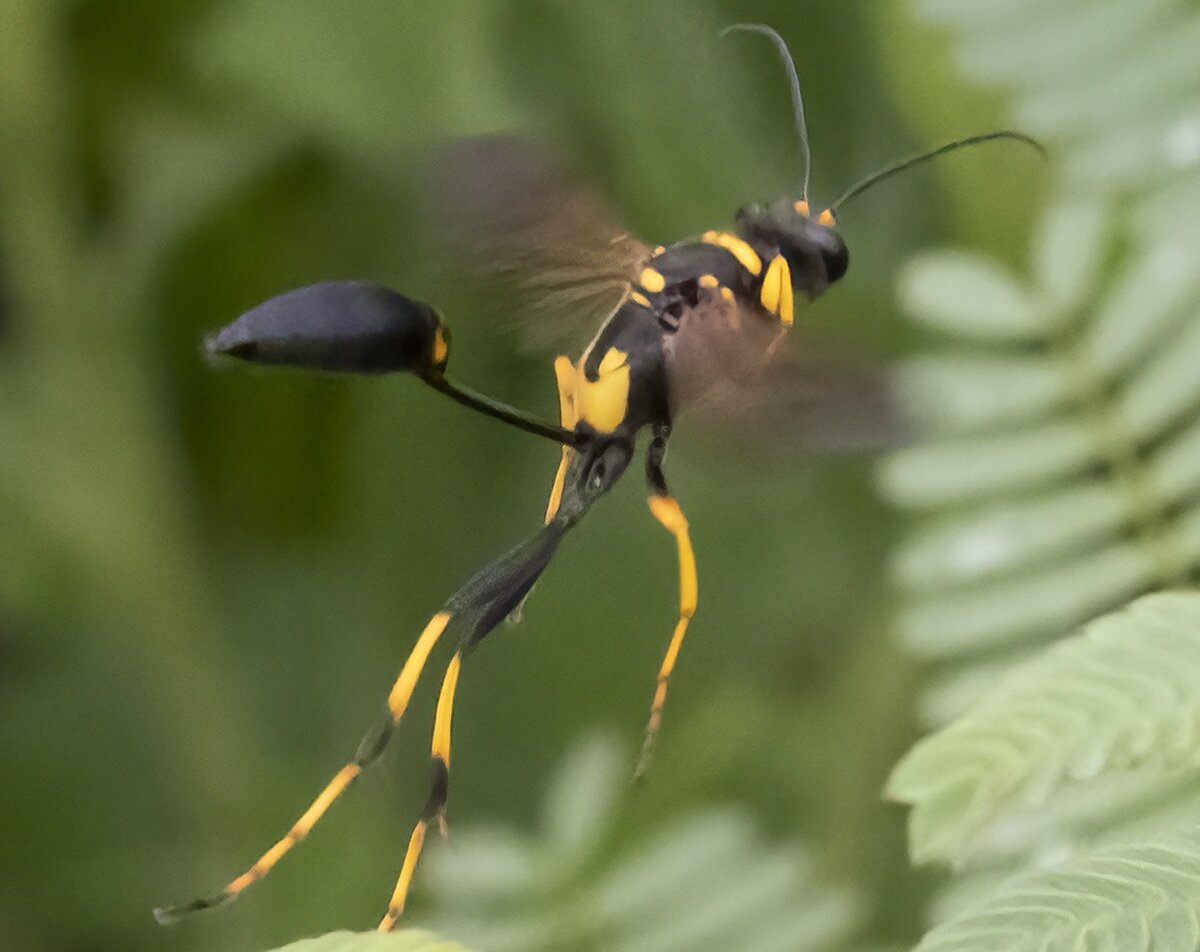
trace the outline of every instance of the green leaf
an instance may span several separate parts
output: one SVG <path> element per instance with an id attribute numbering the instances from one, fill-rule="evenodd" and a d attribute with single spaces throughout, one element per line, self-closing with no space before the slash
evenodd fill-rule
<path id="1" fill-rule="evenodd" d="M 1084 423 L 1071 420 L 1059 420 L 1017 431 L 920 445 L 901 451 L 884 463 L 881 473 L 882 483 L 887 494 L 904 505 L 916 507 L 951 504 L 1039 485 L 1051 479 L 1083 471 L 1100 449 L 1095 433 Z"/>
<path id="2" fill-rule="evenodd" d="M 986 898 L 929 932 L 917 947 L 917 952 L 1068 952 L 1084 949 L 1110 949 L 1114 952 L 1138 952 L 1142 950 L 1193 950 L 1200 941 L 1200 891 L 1195 888 L 1200 875 L 1200 834 L 1193 829 L 1146 843 L 1127 844 L 1009 880 L 993 890 Z"/>
<path id="3" fill-rule="evenodd" d="M 896 558 L 896 577 L 906 588 L 926 590 L 951 587 L 984 579 L 1052 556 L 1065 554 L 1082 544 L 1109 538 L 1119 529 L 1126 514 L 1126 498 L 1114 484 L 1098 479 L 1059 491 L 975 508 L 963 516 L 934 522 L 915 532 Z"/>
<path id="4" fill-rule="evenodd" d="M 1043 338 L 1052 329 L 1035 303 L 1011 275 L 988 259 L 962 252 L 940 252 L 916 257 L 906 265 L 899 279 L 898 293 L 903 307 L 913 319 L 929 327 L 974 339 L 1019 341 Z"/>
<path id="5" fill-rule="evenodd" d="M 1111 240 L 1112 227 L 1110 212 L 1104 199 L 1091 196 L 1068 196 L 1060 199 L 1048 207 L 1033 236 L 1031 254 L 1033 283 L 1054 308 L 1066 313 L 1084 304 L 1096 285 L 1104 255 Z"/>
<path id="6" fill-rule="evenodd" d="M 440 941 L 421 931 L 407 930 L 385 934 L 376 932 L 360 933 L 341 931 L 298 941 L 279 948 L 274 952 L 468 952 L 463 946 L 448 942 Z"/>
<path id="7" fill-rule="evenodd" d="M 962 860 L 985 834 L 1014 812 L 1040 807 L 1065 788 L 1110 772 L 1148 765 L 1165 768 L 1200 762 L 1200 593 L 1151 595 L 1099 620 L 1007 676 L 953 725 L 920 742 L 899 764 L 888 783 L 890 797 L 912 805 L 910 848 L 916 860 Z"/>
<path id="8" fill-rule="evenodd" d="M 1148 443 L 1195 408 L 1200 401 L 1200 375 L 1193 372 L 1200 363 L 1200 321 L 1187 323 L 1180 334 L 1164 342 L 1164 346 L 1145 366 L 1119 397 L 1116 408 L 1130 435 L 1140 441 Z"/>
<path id="9" fill-rule="evenodd" d="M 1079 345 L 1079 364 L 1089 369 L 1099 380 L 1110 380 L 1125 372 L 1151 349 L 1156 342 L 1188 316 L 1193 316 L 1200 293 L 1200 275 L 1195 270 L 1192 249 L 1172 241 L 1154 244 L 1122 269 L 1111 292 L 1097 308 Z"/>
<path id="10" fill-rule="evenodd" d="M 361 0 L 349 16 L 343 4 L 318 0 L 298 6 L 283 0 L 247 0 L 223 5 L 209 21 L 195 44 L 193 60 L 197 71 L 216 84 L 231 86 L 259 111 L 357 157 L 392 163 L 398 154 L 458 130 L 494 131 L 519 122 L 519 112 L 500 77 L 504 73 L 498 7 L 475 0 L 459 0 L 434 6 L 395 3 L 390 0 Z M 437 50 L 437 82 L 430 76 L 430 50 Z"/>
<path id="11" fill-rule="evenodd" d="M 960 25 L 969 28 L 988 28 L 996 22 L 1021 15 L 1030 10 L 1041 10 L 1061 5 L 1074 6 L 1073 0 L 1004 0 L 994 0 L 984 6 L 975 0 L 920 0 L 917 9 L 921 17 L 936 22 Z"/>
<path id="12" fill-rule="evenodd" d="M 1064 405 L 1072 396 L 1074 388 L 1070 368 L 1063 360 L 1052 356 L 1016 356 L 955 353 L 923 356 L 906 360 L 900 367 L 899 380 L 907 401 L 918 418 L 936 433 L 956 434 L 1040 419 Z"/>
<path id="13" fill-rule="evenodd" d="M 614 766 L 621 758 L 621 749 L 612 736 L 598 735 L 586 744 L 580 744 L 569 753 L 567 760 L 556 775 L 546 798 L 543 823 L 550 847 L 571 858 L 585 856 L 608 830 L 620 800 L 623 782 Z"/>
<path id="14" fill-rule="evenodd" d="M 550 784 L 541 832 L 526 838 L 504 830 L 455 831 L 452 849 L 430 851 L 424 874 L 434 893 L 436 933 L 458 938 L 479 952 L 555 952 L 571 948 L 635 952 L 720 952 L 732 948 L 752 952 L 800 952 L 825 948 L 844 938 L 854 922 L 858 904 L 849 892 L 816 884 L 811 878 L 811 861 L 802 849 L 765 842 L 752 818 L 743 810 L 692 812 L 656 826 L 653 836 L 613 854 L 612 842 L 621 825 L 611 822 L 628 786 L 630 761 L 608 736 L 586 740 L 569 753 Z M 534 858 L 532 864 L 519 865 L 517 882 L 506 881 L 497 853 L 479 853 L 480 843 L 508 842 L 508 851 Z M 487 884 L 472 869 L 482 865 L 490 871 Z"/>
<path id="15" fill-rule="evenodd" d="M 1139 544 L 1125 543 L 1086 553 L 1061 566 L 1033 568 L 1014 578 L 1000 577 L 989 584 L 921 600 L 901 612 L 897 625 L 898 633 L 908 649 L 927 658 L 949 658 L 957 654 L 987 652 L 1027 646 L 1045 632 L 1065 631 L 1145 590 L 1161 571 L 1156 552 Z"/>
<path id="16" fill-rule="evenodd" d="M 910 828 L 913 852 L 923 857 L 972 861 L 934 903 L 934 915 L 962 915 L 964 901 L 981 911 L 977 935 L 957 933 L 936 948 L 1140 948 L 1149 933 L 1156 947 L 1175 948 L 1130 896 L 1130 923 L 1094 922 L 1056 936 L 1059 894 L 1013 910 L 1009 932 L 992 904 L 1008 872 L 1082 853 L 1099 843 L 1147 839 L 1176 821 L 1200 817 L 1194 754 L 1182 739 L 1198 720 L 1186 710 L 1169 714 L 1161 692 L 1196 664 L 1186 648 L 1100 663 L 1043 653 L 1047 645 L 1127 599 L 1190 579 L 1200 566 L 1200 377 L 1200 285 L 1193 259 L 1200 240 L 1200 62 L 1200 15 L 1177 0 L 988 0 L 920 0 L 917 15 L 948 28 L 949 46 L 963 73 L 1010 95 L 1012 125 L 1046 140 L 1058 182 L 1032 235 L 1027 283 L 1011 276 L 1005 265 L 974 262 L 973 271 L 999 270 L 1003 293 L 974 300 L 971 280 L 927 266 L 938 255 L 920 254 L 897 294 L 917 325 L 942 332 L 931 354 L 909 362 L 903 377 L 914 412 L 928 423 L 929 443 L 908 448 L 884 464 L 881 484 L 893 500 L 914 512 L 915 527 L 896 555 L 892 572 L 904 596 L 895 627 L 907 648 L 934 662 L 918 708 L 925 723 L 956 725 L 927 742 L 938 757 L 917 746 L 892 783 L 915 799 Z M 1006 687 L 1056 661 L 1040 683 L 1048 700 L 1040 705 Z M 993 732 L 982 738 L 968 731 L 985 709 Z M 1039 337 L 1025 322 L 1039 311 L 1046 327 Z M 1013 307 L 998 321 L 996 299 L 1030 304 Z M 1087 883 L 1079 895 L 1104 892 L 1105 883 Z M 1139 666 L 1174 668 L 1166 679 Z M 1179 947 L 1196 947 L 1189 933 Z"/>
<path id="17" fill-rule="evenodd" d="M 1078 135 L 1112 126 L 1115 103 L 1128 116 L 1152 114 L 1193 91 L 1200 80 L 1200 60 L 1194 53 L 1200 46 L 1200 18 L 1194 17 L 1167 30 L 1156 31 L 1135 50 L 1126 49 L 1120 58 L 1093 62 L 1090 69 L 1076 71 L 1071 82 L 1046 86 L 1025 98 L 1016 109 L 1017 124 L 1037 134 Z"/>
<path id="18" fill-rule="evenodd" d="M 1001 82 L 1024 88 L 1059 82 L 1098 61 L 1102 61 L 1116 52 L 1132 37 L 1143 33 L 1160 19 L 1164 9 L 1173 4 L 1174 0 L 1148 0 L 1135 4 L 1122 0 L 1092 0 L 1084 17 L 1076 4 L 1067 3 L 1038 12 L 1038 30 L 1030 30 L 1028 17 L 1013 17 L 988 29 L 977 30 L 963 42 L 960 57 L 965 74 L 984 83 Z"/>

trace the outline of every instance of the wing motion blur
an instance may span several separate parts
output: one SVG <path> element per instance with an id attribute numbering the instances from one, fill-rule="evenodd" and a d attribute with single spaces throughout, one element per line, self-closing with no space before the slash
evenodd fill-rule
<path id="1" fill-rule="evenodd" d="M 529 138 L 515 135 L 497 135 L 453 141 L 439 150 L 431 164 L 431 215 L 451 273 L 479 284 L 494 303 L 498 323 L 520 330 L 524 343 L 535 349 L 579 348 L 623 302 L 652 251 L 622 227 L 602 199 L 569 174 L 546 147 Z"/>
<path id="2" fill-rule="evenodd" d="M 793 448 L 811 454 L 863 453 L 895 447 L 911 440 L 912 425 L 903 412 L 893 376 L 883 367 L 866 359 L 829 352 L 789 332 L 789 340 L 779 339 L 777 325 L 762 313 L 715 294 L 699 297 L 695 306 L 683 309 L 668 355 L 668 372 L 675 413 L 705 432 L 718 433 L 738 444 L 753 444 L 756 449 Z"/>

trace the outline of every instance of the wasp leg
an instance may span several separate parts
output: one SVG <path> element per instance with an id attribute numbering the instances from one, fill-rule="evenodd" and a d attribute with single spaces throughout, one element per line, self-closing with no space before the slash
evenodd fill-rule
<path id="1" fill-rule="evenodd" d="M 281 839 L 269 849 L 248 869 L 229 883 L 220 894 L 206 899 L 198 899 L 186 904 L 156 909 L 154 914 L 160 923 L 168 924 L 189 913 L 212 907 L 234 899 L 249 886 L 266 876 L 282 857 L 304 839 L 338 797 L 356 780 L 358 776 L 381 756 L 409 703 L 413 691 L 431 651 L 451 620 L 450 611 L 440 611 L 431 618 L 403 666 L 389 694 L 387 704 L 388 710 L 381 724 L 364 736 L 353 759 L 344 765 Z"/>
<path id="2" fill-rule="evenodd" d="M 438 700 L 431 746 L 432 776 L 429 795 L 424 809 L 411 834 L 399 876 L 385 914 L 378 926 L 380 932 L 390 932 L 403 914 L 412 880 L 430 824 L 436 824 L 442 835 L 446 835 L 445 815 L 448 798 L 451 728 L 454 699 L 464 651 L 460 648 L 453 657 L 446 670 Z"/>
<path id="3" fill-rule="evenodd" d="M 565 431 L 573 431 L 577 421 L 577 413 L 575 407 L 575 367 L 568 357 L 561 355 L 555 359 L 554 367 L 559 398 L 561 424 Z M 564 442 L 561 447 L 561 457 L 551 489 L 543 523 L 548 526 L 557 516 L 561 503 L 564 486 L 572 455 L 576 450 L 569 444 Z M 522 620 L 524 607 L 532 590 L 514 607 L 509 617 L 512 622 L 518 623 Z"/>
<path id="4" fill-rule="evenodd" d="M 652 514 L 675 537 L 679 566 L 679 611 L 678 620 L 659 670 L 643 744 L 634 772 L 634 781 L 640 780 L 648 769 L 656 735 L 660 727 L 669 684 L 690 621 L 697 609 L 698 585 L 695 557 L 688 530 L 688 523 L 676 500 L 669 494 L 662 468 L 670 428 L 662 426 L 656 429 L 647 453 L 647 480 L 650 491 L 648 502 Z"/>
<path id="5" fill-rule="evenodd" d="M 478 572 L 447 602 L 446 609 L 465 630 L 458 647 L 446 670 L 437 706 L 431 747 L 432 777 L 428 799 L 420 817 L 413 829 L 399 875 L 385 914 L 378 927 L 381 932 L 390 931 L 403 913 L 417 863 L 422 851 L 429 826 L 434 823 L 444 835 L 448 796 L 451 726 L 455 693 L 463 660 L 526 596 L 553 556 L 570 523 L 557 519 L 526 542 L 519 545 Z"/>
<path id="6" fill-rule="evenodd" d="M 564 356 L 560 356 L 555 359 L 554 367 L 559 397 L 561 427 L 572 431 L 577 421 L 574 397 L 575 368 L 570 359 Z M 565 443 L 561 446 L 561 457 L 549 498 L 544 522 L 549 524 L 557 513 L 561 501 L 564 484 L 572 450 L 571 446 Z"/>

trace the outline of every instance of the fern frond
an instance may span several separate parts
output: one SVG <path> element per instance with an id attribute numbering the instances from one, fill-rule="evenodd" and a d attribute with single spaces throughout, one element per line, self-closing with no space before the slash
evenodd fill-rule
<path id="1" fill-rule="evenodd" d="M 1035 228 L 1027 277 L 962 250 L 921 254 L 910 263 L 899 284 L 901 304 L 914 321 L 939 335 L 937 348 L 910 361 L 902 374 L 916 414 L 928 421 L 930 440 L 894 455 L 881 470 L 881 484 L 891 500 L 919 515 L 916 530 L 897 556 L 894 575 L 907 596 L 897 625 L 906 647 L 937 664 L 924 708 L 943 721 L 1016 658 L 1140 594 L 1175 585 L 1200 565 L 1200 374 L 1200 273 L 1193 264 L 1200 231 L 1200 95 L 1189 79 L 1200 70 L 1185 41 L 1200 29 L 1200 15 L 1167 1 L 1107 0 L 1081 18 L 1074 6 L 994 0 L 982 4 L 926 0 L 918 11 L 959 33 L 958 58 L 966 76 L 1009 85 L 1020 125 L 1047 138 L 1063 166 L 1063 187 Z M 1103 24 L 1122 24 L 1129 32 L 1113 34 Z M 1036 50 L 1063 50 L 1045 62 Z M 1118 203 L 1112 196 L 1116 185 L 1129 196 Z"/>
<path id="2" fill-rule="evenodd" d="M 540 833 L 529 837 L 494 828 L 474 831 L 456 829 L 452 848 L 431 851 L 423 874 L 435 898 L 434 932 L 461 939 L 477 952 L 556 952 L 561 949 L 717 952 L 734 948 L 747 952 L 802 952 L 829 948 L 843 941 L 853 926 L 858 904 L 848 892 L 816 885 L 811 878 L 811 864 L 803 850 L 768 846 L 742 810 L 708 811 L 682 817 L 633 850 L 614 858 L 609 848 L 612 819 L 627 781 L 628 762 L 613 743 L 597 739 L 573 752 L 552 783 Z"/>
<path id="3" fill-rule="evenodd" d="M 1084 858 L 1017 877 L 998 886 L 990 896 L 928 932 L 916 952 L 1074 952 L 1083 949 L 1108 949 L 1130 952 L 1167 949 L 1190 950 L 1200 945 L 1200 840 L 1200 834 L 1193 830 L 1146 843 L 1104 849 Z"/>
<path id="4" fill-rule="evenodd" d="M 1163 594 L 1143 598 L 1124 610 L 1102 618 L 1010 674 L 951 726 L 921 741 L 900 763 L 889 780 L 889 796 L 912 805 L 910 836 L 912 854 L 919 860 L 937 859 L 962 860 L 978 840 L 1013 813 L 1040 807 L 1063 789 L 1109 772 L 1150 765 L 1161 768 L 1200 762 L 1200 594 Z"/>
<path id="5" fill-rule="evenodd" d="M 952 32 L 954 54 L 964 76 L 1011 93 L 1011 124 L 1045 139 L 1059 168 L 1044 215 L 1034 229 L 1025 273 L 960 250 L 919 254 L 898 284 L 901 306 L 930 336 L 929 352 L 909 361 L 903 377 L 931 437 L 886 462 L 880 480 L 891 500 L 914 513 L 915 528 L 894 561 L 894 576 L 904 596 L 896 627 L 905 646 L 927 662 L 930 678 L 919 707 L 927 723 L 954 725 L 919 745 L 893 775 L 892 793 L 915 804 L 910 826 L 915 856 L 972 862 L 939 904 L 944 910 L 970 895 L 990 896 L 1003 878 L 1032 864 L 1082 855 L 1099 844 L 1146 837 L 1183 818 L 1200 821 L 1196 733 L 1200 695 L 1187 681 L 1200 673 L 1200 637 L 1188 596 L 1149 599 L 1095 624 L 1043 656 L 1045 647 L 1134 597 L 1177 587 L 1200 571 L 1200 273 L 1195 264 L 1200 227 L 1200 10 L 1176 0 L 1101 0 L 1084 6 L 1063 0 L 918 0 L 917 15 Z M 1129 949 L 1115 923 L 1090 926 L 1074 938 Z M 1025 948 L 1009 936 L 983 948 Z"/>

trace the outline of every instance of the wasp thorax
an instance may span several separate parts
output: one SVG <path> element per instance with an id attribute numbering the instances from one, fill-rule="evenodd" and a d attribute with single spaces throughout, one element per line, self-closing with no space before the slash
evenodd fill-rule
<path id="1" fill-rule="evenodd" d="M 817 297 L 845 274 L 848 266 L 848 250 L 836 226 L 836 219 L 828 209 L 814 216 L 805 200 L 780 199 L 769 207 L 757 204 L 748 205 L 737 214 L 738 233 L 753 245 L 767 251 L 777 250 L 788 261 L 794 290 L 811 300 Z"/>

